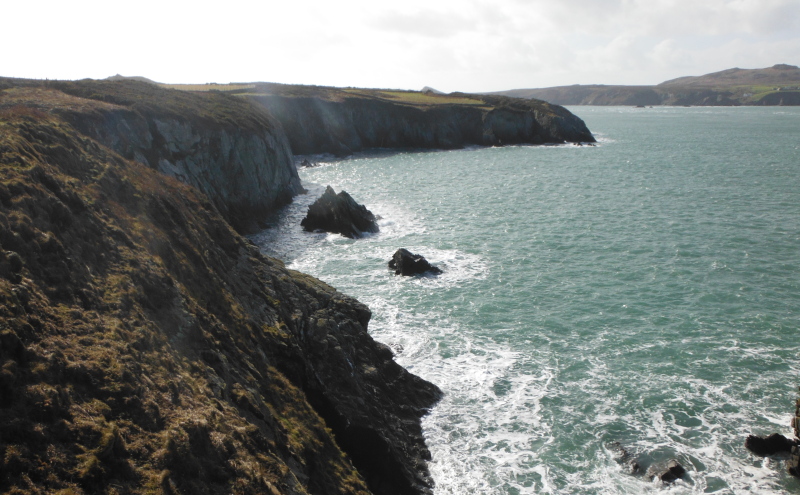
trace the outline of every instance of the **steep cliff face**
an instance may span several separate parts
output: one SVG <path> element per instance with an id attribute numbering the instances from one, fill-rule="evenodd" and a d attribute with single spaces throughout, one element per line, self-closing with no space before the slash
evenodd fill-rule
<path id="1" fill-rule="evenodd" d="M 422 438 L 419 419 L 441 394 L 436 387 L 412 375 L 394 362 L 391 351 L 368 336 L 369 309 L 314 278 L 283 268 L 282 262 L 262 256 L 256 247 L 234 232 L 209 200 L 193 188 L 119 155 L 57 116 L 19 103 L 0 111 L 0 459 L 0 493 L 106 493 L 429 494 L 432 484 L 424 463 L 429 455 Z"/>
<path id="2" fill-rule="evenodd" d="M 40 88 L 23 87 L 7 90 L 0 104 L 9 107 L 20 101 L 35 105 L 66 120 L 83 134 L 89 136 L 125 157 L 142 163 L 193 186 L 207 195 L 226 219 L 241 231 L 251 231 L 258 227 L 256 222 L 303 190 L 292 160 L 288 141 L 277 123 L 264 111 L 238 98 L 216 93 L 191 93 L 162 89 L 147 83 L 131 81 L 81 81 L 52 83 Z"/>
<path id="3" fill-rule="evenodd" d="M 581 120 L 563 108 L 541 102 L 532 102 L 500 97 L 482 97 L 467 103 L 450 103 L 443 97 L 443 102 L 434 104 L 413 104 L 367 96 L 363 93 L 355 94 L 329 88 L 316 94 L 285 95 L 277 85 L 259 86 L 260 93 L 250 98 L 266 108 L 282 124 L 295 154 L 330 153 L 344 155 L 370 148 L 405 148 L 450 149 L 473 145 L 533 144 L 571 142 L 593 142 L 594 138 Z M 461 100 L 468 100 L 467 95 L 461 95 Z"/>

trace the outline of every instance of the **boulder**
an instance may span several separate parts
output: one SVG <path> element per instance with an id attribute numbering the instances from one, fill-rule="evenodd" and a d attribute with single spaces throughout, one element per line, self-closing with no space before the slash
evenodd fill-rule
<path id="1" fill-rule="evenodd" d="M 326 187 L 325 193 L 309 207 L 307 215 L 301 222 L 301 226 L 307 231 L 322 231 L 340 234 L 350 238 L 360 238 L 366 233 L 379 233 L 376 216 L 364 206 L 357 203 L 347 192 L 343 191 L 337 194 L 330 185 Z"/>
<path id="2" fill-rule="evenodd" d="M 442 270 L 437 267 L 432 265 L 421 255 L 414 254 L 404 248 L 400 248 L 394 253 L 393 257 L 388 263 L 389 268 L 394 269 L 396 275 L 400 275 L 409 276 L 427 273 L 437 274 L 441 274 Z"/>
<path id="3" fill-rule="evenodd" d="M 676 460 L 672 459 L 665 466 L 661 465 L 655 465 L 650 467 L 647 472 L 647 476 L 651 479 L 657 478 L 666 483 L 671 483 L 683 477 L 686 472 L 685 468 Z"/>
<path id="4" fill-rule="evenodd" d="M 749 435 L 745 441 L 745 447 L 756 455 L 763 457 L 783 453 L 790 453 L 793 447 L 797 445 L 797 441 L 793 441 L 782 435 L 775 433 L 766 437 L 762 437 L 754 435 Z"/>

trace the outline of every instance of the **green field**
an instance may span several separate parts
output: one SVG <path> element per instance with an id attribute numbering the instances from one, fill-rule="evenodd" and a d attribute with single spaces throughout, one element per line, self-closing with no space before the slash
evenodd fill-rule
<path id="1" fill-rule="evenodd" d="M 349 94 L 383 99 L 397 103 L 415 105 L 435 105 L 450 104 L 483 106 L 486 103 L 478 99 L 429 93 L 424 93 L 415 91 L 383 90 L 371 90 L 355 88 L 350 88 L 342 90 Z"/>
<path id="2" fill-rule="evenodd" d="M 223 84 L 209 83 L 207 84 L 157 84 L 161 87 L 169 89 L 175 89 L 185 91 L 201 92 L 214 91 L 222 91 L 224 92 L 239 91 L 256 88 L 256 84 Z"/>

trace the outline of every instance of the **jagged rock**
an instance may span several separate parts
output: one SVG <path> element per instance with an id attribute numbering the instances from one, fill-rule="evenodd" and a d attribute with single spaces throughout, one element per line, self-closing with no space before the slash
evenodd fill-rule
<path id="1" fill-rule="evenodd" d="M 308 231 L 320 230 L 325 232 L 338 233 L 350 238 L 357 238 L 362 237 L 364 233 L 378 233 L 379 229 L 375 216 L 363 205 L 358 204 L 347 192 L 343 191 L 337 194 L 331 186 L 327 186 L 325 193 L 310 206 L 307 215 L 301 222 L 301 226 Z"/>
<path id="2" fill-rule="evenodd" d="M 611 450 L 615 460 L 626 468 L 629 474 L 633 475 L 639 473 L 641 469 L 639 462 L 618 442 L 613 442 L 608 445 L 609 450 Z"/>
<path id="3" fill-rule="evenodd" d="M 671 483 L 683 477 L 686 472 L 685 468 L 676 460 L 672 459 L 665 466 L 661 465 L 654 465 L 649 468 L 647 472 L 648 479 L 658 478 L 665 483 Z"/>
<path id="4" fill-rule="evenodd" d="M 426 273 L 441 274 L 442 270 L 437 267 L 432 265 L 422 256 L 411 252 L 401 247 L 394 253 L 393 257 L 388 263 L 389 268 L 394 269 L 396 275 L 411 276 Z"/>
<path id="5" fill-rule="evenodd" d="M 756 455 L 764 457 L 782 453 L 790 453 L 793 447 L 797 446 L 797 442 L 789 439 L 782 435 L 775 433 L 766 437 L 762 437 L 754 435 L 749 435 L 745 441 L 745 447 Z"/>

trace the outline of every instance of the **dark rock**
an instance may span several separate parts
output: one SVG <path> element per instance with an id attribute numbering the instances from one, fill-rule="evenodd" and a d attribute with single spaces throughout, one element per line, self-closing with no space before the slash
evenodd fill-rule
<path id="1" fill-rule="evenodd" d="M 301 222 L 301 226 L 308 231 L 320 230 L 325 232 L 338 233 L 350 238 L 357 238 L 362 237 L 364 233 L 376 233 L 380 231 L 376 221 L 376 217 L 364 206 L 357 203 L 347 192 L 343 191 L 337 194 L 329 185 L 324 194 L 309 207 L 307 215 Z"/>
<path id="2" fill-rule="evenodd" d="M 794 446 L 792 448 L 789 460 L 787 460 L 787 469 L 790 474 L 796 477 L 800 477 L 800 447 Z"/>
<path id="3" fill-rule="evenodd" d="M 666 483 L 671 483 L 683 477 L 686 472 L 685 468 L 676 460 L 672 459 L 665 466 L 661 465 L 654 465 L 649 468 L 646 475 L 651 479 L 657 478 Z"/>
<path id="4" fill-rule="evenodd" d="M 637 459 L 633 456 L 618 442 L 613 442 L 608 445 L 609 450 L 611 450 L 615 460 L 626 468 L 628 473 L 632 475 L 639 473 L 641 471 L 641 467 Z"/>
<path id="5" fill-rule="evenodd" d="M 426 273 L 441 274 L 442 270 L 437 267 L 432 265 L 421 255 L 414 254 L 403 248 L 396 251 L 392 259 L 388 263 L 389 268 L 394 269 L 396 275 L 411 276 Z"/>
<path id="6" fill-rule="evenodd" d="M 300 164 L 300 166 L 307 168 L 310 168 L 315 167 L 319 164 L 312 162 L 311 163 L 308 159 L 304 159 Z"/>
<path id="7" fill-rule="evenodd" d="M 797 444 L 797 442 L 789 439 L 782 435 L 775 433 L 766 437 L 762 437 L 754 435 L 749 435 L 745 441 L 745 447 L 756 455 L 764 457 L 782 453 L 789 453 Z"/>

